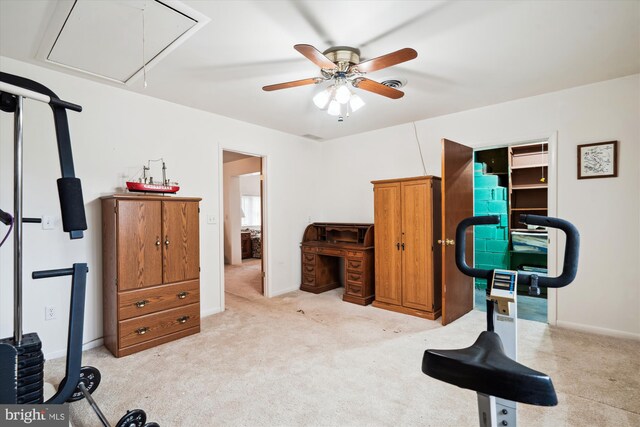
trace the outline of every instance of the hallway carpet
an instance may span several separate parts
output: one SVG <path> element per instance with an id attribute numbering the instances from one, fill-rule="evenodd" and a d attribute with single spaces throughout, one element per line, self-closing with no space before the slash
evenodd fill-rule
<path id="1" fill-rule="evenodd" d="M 484 312 L 474 311 L 444 328 L 439 323 L 383 310 L 342 302 L 340 289 L 316 295 L 299 291 L 268 299 L 248 291 L 243 295 L 240 287 L 226 294 L 227 311 L 202 319 L 202 333 L 116 360 L 104 347 L 84 352 L 84 364 L 98 367 L 102 373 L 102 384 L 93 395 L 113 425 L 128 409 L 141 408 L 147 412 L 149 420 L 164 426 L 478 426 L 475 393 L 442 383 L 421 373 L 422 354 L 426 348 L 458 348 L 471 345 L 485 326 Z M 520 405 L 519 417 L 521 426 L 639 426 L 640 419 L 640 342 L 593 335 L 550 327 L 546 324 L 524 320 L 519 323 L 520 362 L 551 375 L 558 393 L 559 405 L 551 408 Z M 85 400 L 70 405 L 74 426 L 97 426 L 99 422 Z M 47 380 L 57 385 L 64 373 L 63 358 L 47 362 Z"/>

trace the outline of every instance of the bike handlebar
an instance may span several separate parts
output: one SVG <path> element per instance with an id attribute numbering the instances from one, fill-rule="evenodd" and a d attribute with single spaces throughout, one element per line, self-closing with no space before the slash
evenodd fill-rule
<path id="1" fill-rule="evenodd" d="M 535 215 L 524 214 L 519 217 L 522 223 L 560 229 L 566 234 L 566 243 L 562 274 L 556 277 L 547 277 L 518 271 L 518 284 L 525 285 L 531 285 L 531 275 L 538 276 L 537 283 L 538 287 L 557 288 L 569 285 L 575 278 L 577 272 L 579 253 L 579 233 L 575 226 L 566 220 L 550 217 Z M 496 214 L 492 216 L 479 216 L 466 218 L 458 224 L 456 231 L 456 264 L 462 273 L 471 277 L 487 279 L 492 278 L 493 270 L 488 270 L 469 267 L 465 261 L 466 238 L 466 231 L 469 226 L 499 224 L 499 218 Z"/>

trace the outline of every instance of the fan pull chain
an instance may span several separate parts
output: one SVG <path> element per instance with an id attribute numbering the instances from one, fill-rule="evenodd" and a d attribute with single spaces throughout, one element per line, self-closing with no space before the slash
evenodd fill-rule
<path id="1" fill-rule="evenodd" d="M 546 180 L 544 173 L 544 166 L 541 166 L 541 175 L 540 182 L 545 184 Z M 544 157 L 544 144 L 541 144 L 541 161 Z"/>
<path id="2" fill-rule="evenodd" d="M 142 12 L 142 57 L 143 79 L 143 88 L 147 88 L 146 66 L 145 53 L 145 15 L 146 1 L 145 3 L 145 7 L 141 10 Z"/>

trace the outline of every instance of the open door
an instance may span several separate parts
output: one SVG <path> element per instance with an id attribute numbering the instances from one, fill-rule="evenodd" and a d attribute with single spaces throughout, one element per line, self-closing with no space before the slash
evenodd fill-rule
<path id="1" fill-rule="evenodd" d="M 265 202 L 264 195 L 264 157 L 261 157 L 260 166 L 260 224 L 261 246 L 261 292 L 264 297 L 265 295 L 265 265 L 264 261 L 265 255 L 265 239 L 264 228 L 265 230 L 264 221 L 264 206 Z"/>
<path id="2" fill-rule="evenodd" d="M 464 275 L 458 270 L 455 260 L 455 234 L 458 223 L 465 218 L 473 216 L 473 150 L 469 147 L 443 138 L 442 148 L 442 233 L 440 242 L 442 246 L 442 324 L 447 325 L 472 310 L 474 293 L 473 279 Z M 467 232 L 467 241 L 466 252 L 467 262 L 471 262 L 473 253 L 473 232 L 471 228 Z"/>

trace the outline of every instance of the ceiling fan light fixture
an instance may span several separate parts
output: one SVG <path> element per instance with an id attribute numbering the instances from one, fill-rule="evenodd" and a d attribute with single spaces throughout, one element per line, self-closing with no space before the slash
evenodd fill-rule
<path id="1" fill-rule="evenodd" d="M 335 92 L 335 100 L 341 104 L 345 104 L 348 103 L 351 97 L 351 92 L 348 87 L 344 84 L 339 84 Z"/>
<path id="2" fill-rule="evenodd" d="M 318 93 L 313 97 L 313 101 L 316 106 L 321 109 L 326 109 L 332 97 L 333 90 L 333 86 L 331 86 Z"/>
<path id="3" fill-rule="evenodd" d="M 352 94 L 350 99 L 349 101 L 349 105 L 351 112 L 354 112 L 361 108 L 361 107 L 365 105 L 365 102 L 356 94 Z"/>
<path id="4" fill-rule="evenodd" d="M 329 104 L 327 112 L 328 114 L 333 116 L 337 116 L 341 114 L 341 105 L 338 101 L 334 100 L 332 100 Z"/>

